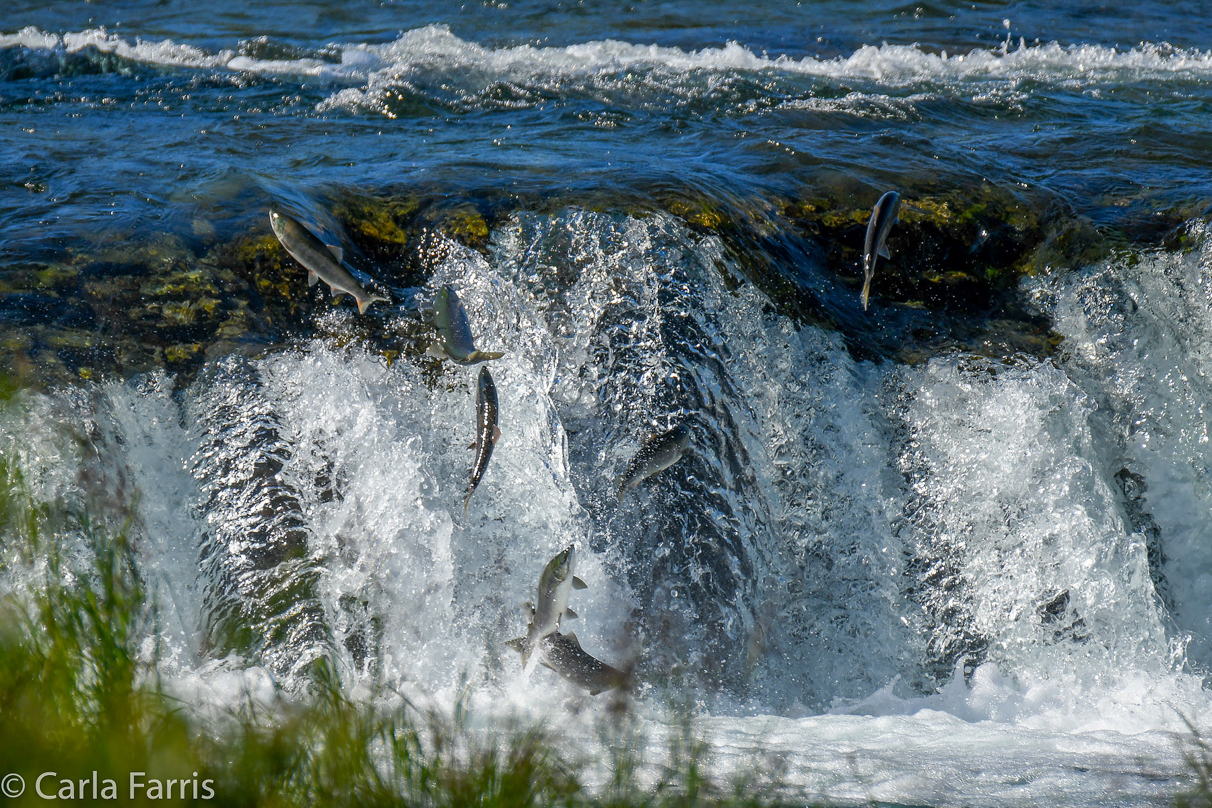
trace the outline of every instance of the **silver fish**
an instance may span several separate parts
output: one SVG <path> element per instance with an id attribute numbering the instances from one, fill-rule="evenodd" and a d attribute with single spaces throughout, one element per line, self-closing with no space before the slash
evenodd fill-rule
<path id="1" fill-rule="evenodd" d="M 684 455 L 690 443 L 690 432 L 682 423 L 667 432 L 647 440 L 616 481 L 618 488 L 618 501 L 622 501 L 626 494 L 644 480 L 670 467 Z"/>
<path id="2" fill-rule="evenodd" d="M 498 420 L 498 399 L 495 385 L 487 367 L 481 367 L 478 382 L 476 412 L 476 440 L 471 446 L 476 452 L 470 480 L 466 493 L 465 504 L 465 517 L 467 514 L 469 501 L 485 473 L 495 445 L 501 434 L 497 424 Z"/>
<path id="3" fill-rule="evenodd" d="M 303 225 L 292 217 L 271 207 L 269 214 L 272 230 L 288 253 L 308 271 L 308 285 L 312 286 L 321 279 L 329 286 L 334 297 L 342 293 L 348 294 L 355 298 L 360 314 L 374 302 L 389 302 L 387 298 L 368 294 L 342 264 L 343 256 L 341 249 L 324 243 Z"/>
<path id="4" fill-rule="evenodd" d="M 629 674 L 597 659 L 582 649 L 574 633 L 563 634 L 555 632 L 541 639 L 538 644 L 541 664 L 578 686 L 589 691 L 592 696 L 613 688 L 630 686 Z M 523 651 L 524 638 L 519 638 L 506 644 L 518 651 Z"/>
<path id="5" fill-rule="evenodd" d="M 873 208 L 866 234 L 863 259 L 864 277 L 861 298 L 864 310 L 867 311 L 870 286 L 874 273 L 877 257 L 891 258 L 885 243 L 891 228 L 898 220 L 900 197 L 896 191 L 889 191 L 882 196 Z"/>
<path id="6" fill-rule="evenodd" d="M 576 613 L 567 606 L 572 589 L 586 589 L 586 584 L 573 574 L 575 559 L 575 547 L 571 544 L 549 561 L 542 571 L 538 584 L 536 602 L 529 605 L 530 619 L 526 636 L 518 639 L 522 644 L 519 649 L 526 665 L 539 640 L 557 631 L 563 616 L 575 619 Z"/>
<path id="7" fill-rule="evenodd" d="M 439 342 L 433 344 L 427 351 L 429 355 L 438 358 L 447 358 L 459 364 L 467 365 L 500 358 L 505 353 L 494 351 L 480 351 L 476 350 L 466 310 L 452 287 L 445 285 L 438 292 L 434 306 L 434 320 L 439 336 Z"/>

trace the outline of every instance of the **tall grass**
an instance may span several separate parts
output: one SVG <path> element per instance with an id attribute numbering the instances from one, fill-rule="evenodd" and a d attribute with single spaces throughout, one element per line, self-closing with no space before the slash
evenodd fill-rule
<path id="1" fill-rule="evenodd" d="M 1187 715 L 1180 713 L 1180 717 L 1188 729 L 1186 733 L 1177 737 L 1190 778 L 1190 787 L 1176 798 L 1176 808 L 1212 808 L 1212 744 L 1204 737 L 1195 723 Z"/>
<path id="2" fill-rule="evenodd" d="M 723 787 L 707 776 L 707 748 L 688 716 L 672 735 L 659 763 L 624 693 L 597 729 L 602 758 L 591 760 L 569 750 L 544 727 L 500 720 L 487 726 L 470 719 L 465 697 L 449 711 L 419 708 L 400 698 L 349 698 L 335 670 L 323 661 L 314 668 L 312 687 L 304 704 L 286 700 L 271 709 L 251 703 L 222 720 L 206 719 L 166 694 L 160 682 L 156 649 L 156 613 L 139 573 L 128 508 L 75 506 L 36 501 L 12 458 L 0 458 L 0 574 L 5 582 L 21 581 L 0 602 L 0 774 L 22 774 L 28 789 L 14 804 L 42 804 L 32 785 L 41 772 L 56 772 L 44 789 L 57 790 L 59 780 L 114 779 L 121 804 L 161 805 L 144 788 L 129 801 L 129 773 L 142 771 L 141 779 L 210 781 L 211 800 L 189 789 L 172 803 L 252 806 L 665 806 L 767 804 L 778 794 L 771 781 Z M 605 768 L 605 785 L 587 788 L 588 776 Z"/>

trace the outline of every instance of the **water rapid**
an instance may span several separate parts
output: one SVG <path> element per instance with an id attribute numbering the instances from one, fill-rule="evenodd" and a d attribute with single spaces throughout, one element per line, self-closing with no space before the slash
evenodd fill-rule
<path id="1" fill-rule="evenodd" d="M 1052 359 L 945 353 L 918 365 L 853 360 L 837 332 L 791 322 L 739 273 L 716 236 L 697 234 L 666 213 L 643 217 L 572 210 L 516 214 L 494 231 L 486 255 L 449 242 L 418 301 L 447 283 L 459 289 L 482 347 L 507 353 L 490 365 L 499 391 L 501 440 L 465 517 L 462 506 L 473 440 L 474 370 L 405 356 L 390 362 L 359 344 L 325 337 L 249 356 L 223 356 L 183 385 L 162 371 L 62 393 L 22 393 L 2 432 L 38 496 L 84 498 L 97 490 L 133 494 L 139 564 L 159 609 L 157 641 L 170 688 L 216 706 L 259 692 L 305 693 L 309 664 L 326 658 L 354 689 L 384 687 L 443 703 L 468 682 L 481 709 L 572 722 L 563 707 L 586 697 L 543 668 L 527 677 L 504 641 L 521 633 L 539 570 L 560 547 L 576 542 L 586 590 L 574 593 L 575 631 L 590 654 L 636 671 L 639 705 L 657 716 L 670 693 L 692 693 L 722 763 L 739 767 L 755 746 L 778 752 L 786 779 L 826 798 L 962 804 L 974 788 L 1007 805 L 1065 792 L 1078 804 L 1105 804 L 1111 782 L 1124 805 L 1164 800 L 1182 763 L 1170 731 L 1212 719 L 1204 682 L 1212 660 L 1212 628 L 1206 607 L 1212 576 L 1206 406 L 1212 323 L 1212 244 L 1205 224 L 1191 223 L 1183 250 L 1140 249 L 1073 272 L 1040 272 L 1022 288 L 1065 338 Z M 686 424 L 692 447 L 683 460 L 619 502 L 614 481 L 647 434 Z M 400 328 L 420 315 L 406 306 L 393 314 Z M 338 333 L 345 309 L 325 313 Z M 6 573 L 6 592 L 23 584 Z"/>

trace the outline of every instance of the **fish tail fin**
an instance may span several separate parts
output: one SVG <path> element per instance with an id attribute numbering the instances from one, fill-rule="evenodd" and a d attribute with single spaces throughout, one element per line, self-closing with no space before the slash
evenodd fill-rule
<path id="1" fill-rule="evenodd" d="M 871 280 L 868 276 L 865 280 L 862 288 L 861 299 L 864 311 L 867 311 Z"/>
<path id="2" fill-rule="evenodd" d="M 359 314 L 364 314 L 367 308 L 374 302 L 382 302 L 386 303 L 390 302 L 387 298 L 373 295 L 366 298 L 357 298 L 357 303 Z"/>
<path id="3" fill-rule="evenodd" d="M 472 352 L 468 357 L 469 362 L 478 362 L 498 359 L 504 356 L 504 352 L 496 351 L 480 351 L 479 350 Z"/>
<path id="4" fill-rule="evenodd" d="M 523 670 L 527 667 L 534 648 L 528 641 L 528 637 L 519 637 L 505 642 L 506 646 L 518 652 L 521 656 Z"/>

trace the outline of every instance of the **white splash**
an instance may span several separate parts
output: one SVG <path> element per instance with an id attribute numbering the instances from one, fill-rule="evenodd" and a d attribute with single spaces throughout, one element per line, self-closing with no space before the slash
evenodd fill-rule
<path id="1" fill-rule="evenodd" d="M 861 82 L 892 90 L 925 86 L 928 92 L 967 95 L 977 101 L 1015 96 L 1018 86 L 1027 81 L 1075 89 L 1140 82 L 1203 81 L 1212 75 L 1212 51 L 1174 48 L 1166 43 L 1144 43 L 1127 51 L 1100 45 L 1051 43 L 970 51 L 962 54 L 934 53 L 913 45 L 865 45 L 847 57 L 827 58 L 759 55 L 738 42 L 696 50 L 605 40 L 555 47 L 518 46 L 491 48 L 459 38 L 445 25 L 430 25 L 404 32 L 388 44 L 340 43 L 331 46 L 341 54 L 337 63 L 315 58 L 259 59 L 228 49 L 213 52 L 168 40 L 125 39 L 102 28 L 58 34 L 27 27 L 15 33 L 0 34 L 0 47 L 76 53 L 92 48 L 147 65 L 223 70 L 250 75 L 290 75 L 352 85 L 335 91 L 317 106 L 320 112 L 347 110 L 393 115 L 392 99 L 400 93 L 423 92 L 433 76 L 447 77 L 468 98 L 486 97 L 495 86 L 507 85 L 525 95 L 536 92 L 617 93 L 644 92 L 687 99 L 719 90 L 719 76 Z M 792 92 L 791 101 L 829 109 L 844 101 L 816 98 L 801 87 Z M 647 75 L 638 91 L 624 78 L 636 71 Z M 895 104 L 885 114 L 900 115 Z M 532 103 L 523 99 L 496 103 Z"/>
<path id="2" fill-rule="evenodd" d="M 429 284 L 457 286 L 483 346 L 508 352 L 490 366 L 500 394 L 502 440 L 464 518 L 476 369 L 385 362 L 360 348 L 308 342 L 253 360 L 258 406 L 272 411 L 283 463 L 273 473 L 305 515 L 331 655 L 356 694 L 374 678 L 410 695 L 451 703 L 465 673 L 478 711 L 546 718 L 592 751 L 594 706 L 579 714 L 562 711 L 576 690 L 542 669 L 524 683 L 519 660 L 500 645 L 524 628 L 521 610 L 546 559 L 570 541 L 580 545 L 577 634 L 589 650 L 613 662 L 632 621 L 650 621 L 648 654 L 661 654 L 653 618 L 683 615 L 695 637 L 717 634 L 737 676 L 701 717 L 719 776 L 769 764 L 793 793 L 833 801 L 1013 805 L 1057 801 L 1082 806 L 1164 804 L 1181 787 L 1180 712 L 1201 727 L 1212 727 L 1212 704 L 1201 673 L 1207 665 L 1212 496 L 1204 402 L 1212 352 L 1212 250 L 1205 227 L 1193 227 L 1189 252 L 1154 252 L 1080 272 L 1032 280 L 1027 291 L 1052 311 L 1067 342 L 1059 359 L 1003 361 L 946 354 L 918 368 L 853 361 L 836 334 L 781 318 L 755 288 L 725 281 L 732 269 L 718 240 L 694 236 L 670 216 L 635 218 L 573 211 L 553 216 L 519 215 L 495 232 L 490 259 L 454 245 Z M 75 424 L 108 448 L 106 479 L 126 478 L 138 490 L 141 563 L 171 618 L 163 627 L 173 690 L 199 709 L 246 698 L 272 702 L 276 685 L 256 659 L 207 659 L 197 645 L 202 602 L 196 552 L 202 523 L 223 514 L 193 512 L 197 482 L 186 466 L 199 448 L 189 414 L 208 408 L 215 377 L 206 373 L 182 392 L 161 374 L 83 394 L 32 395 L 0 423 L 0 448 L 15 454 L 45 495 L 70 495 L 85 464 L 55 423 Z M 694 455 L 617 507 L 609 480 L 669 402 L 693 402 Z M 701 600 L 647 591 L 640 570 L 684 550 L 685 563 L 660 573 Z M 640 716 L 659 725 L 664 691 L 653 683 L 641 691 Z M 649 535 L 679 525 L 698 525 L 697 533 Z M 732 599 L 710 600 L 722 580 Z"/>

